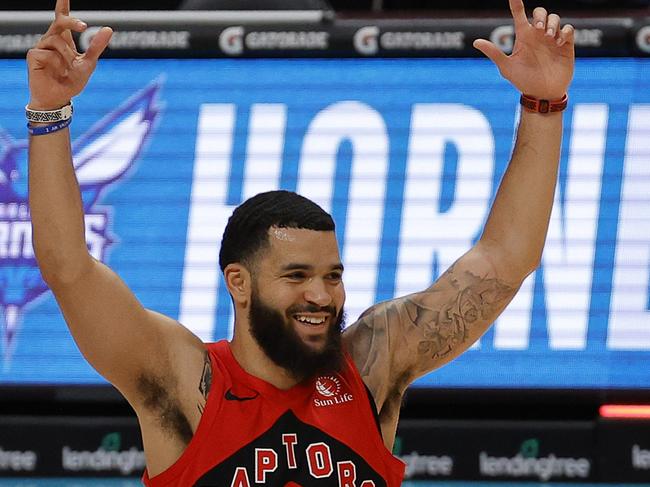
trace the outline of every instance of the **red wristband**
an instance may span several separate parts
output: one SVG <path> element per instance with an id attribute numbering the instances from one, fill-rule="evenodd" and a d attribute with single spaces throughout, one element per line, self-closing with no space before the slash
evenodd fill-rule
<path id="1" fill-rule="evenodd" d="M 568 102 L 568 97 L 566 93 L 560 100 L 547 100 L 535 98 L 524 94 L 522 94 L 520 98 L 520 103 L 527 111 L 544 114 L 554 112 L 560 112 L 566 109 Z"/>

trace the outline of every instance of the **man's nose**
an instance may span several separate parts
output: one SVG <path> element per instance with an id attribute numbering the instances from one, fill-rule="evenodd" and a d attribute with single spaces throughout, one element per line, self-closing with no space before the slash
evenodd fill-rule
<path id="1" fill-rule="evenodd" d="M 328 291 L 326 286 L 322 279 L 318 278 L 311 278 L 307 284 L 304 295 L 305 300 L 321 307 L 329 305 L 332 301 L 332 297 Z"/>

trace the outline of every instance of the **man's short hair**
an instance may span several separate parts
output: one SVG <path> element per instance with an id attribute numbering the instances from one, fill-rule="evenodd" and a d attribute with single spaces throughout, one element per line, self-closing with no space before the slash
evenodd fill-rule
<path id="1" fill-rule="evenodd" d="M 320 231 L 335 231 L 335 225 L 332 217 L 314 202 L 293 192 L 282 190 L 278 190 L 258 194 L 247 200 L 235 209 L 229 219 L 223 234 L 219 258 L 220 269 L 223 271 L 227 265 L 237 262 L 249 266 L 256 253 L 269 246 L 268 232 L 271 227 L 304 229 Z"/>

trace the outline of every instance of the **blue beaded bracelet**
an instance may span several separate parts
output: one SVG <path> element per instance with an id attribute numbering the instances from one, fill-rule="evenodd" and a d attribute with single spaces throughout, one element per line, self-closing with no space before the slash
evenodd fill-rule
<path id="1" fill-rule="evenodd" d="M 35 136 L 44 135 L 56 132 L 66 128 L 71 124 L 72 118 L 70 118 L 65 120 L 51 124 L 47 125 L 37 126 L 32 126 L 29 122 L 27 125 L 28 130 L 30 135 Z"/>

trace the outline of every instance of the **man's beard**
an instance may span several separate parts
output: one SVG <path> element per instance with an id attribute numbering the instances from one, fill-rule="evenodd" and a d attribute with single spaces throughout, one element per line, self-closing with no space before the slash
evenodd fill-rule
<path id="1" fill-rule="evenodd" d="M 268 357 L 277 365 L 283 368 L 299 381 L 322 374 L 340 371 L 343 359 L 341 333 L 344 321 L 344 314 L 342 309 L 337 316 L 335 307 L 322 308 L 314 305 L 293 306 L 288 309 L 285 317 L 280 312 L 264 303 L 260 298 L 257 289 L 253 289 L 251 296 L 251 305 L 249 313 L 250 329 L 254 338 Z M 292 316 L 298 313 L 315 313 L 325 311 L 330 312 L 330 319 L 336 320 L 328 327 L 326 341 L 321 350 L 315 350 L 304 343 L 293 327 L 290 321 Z"/>

